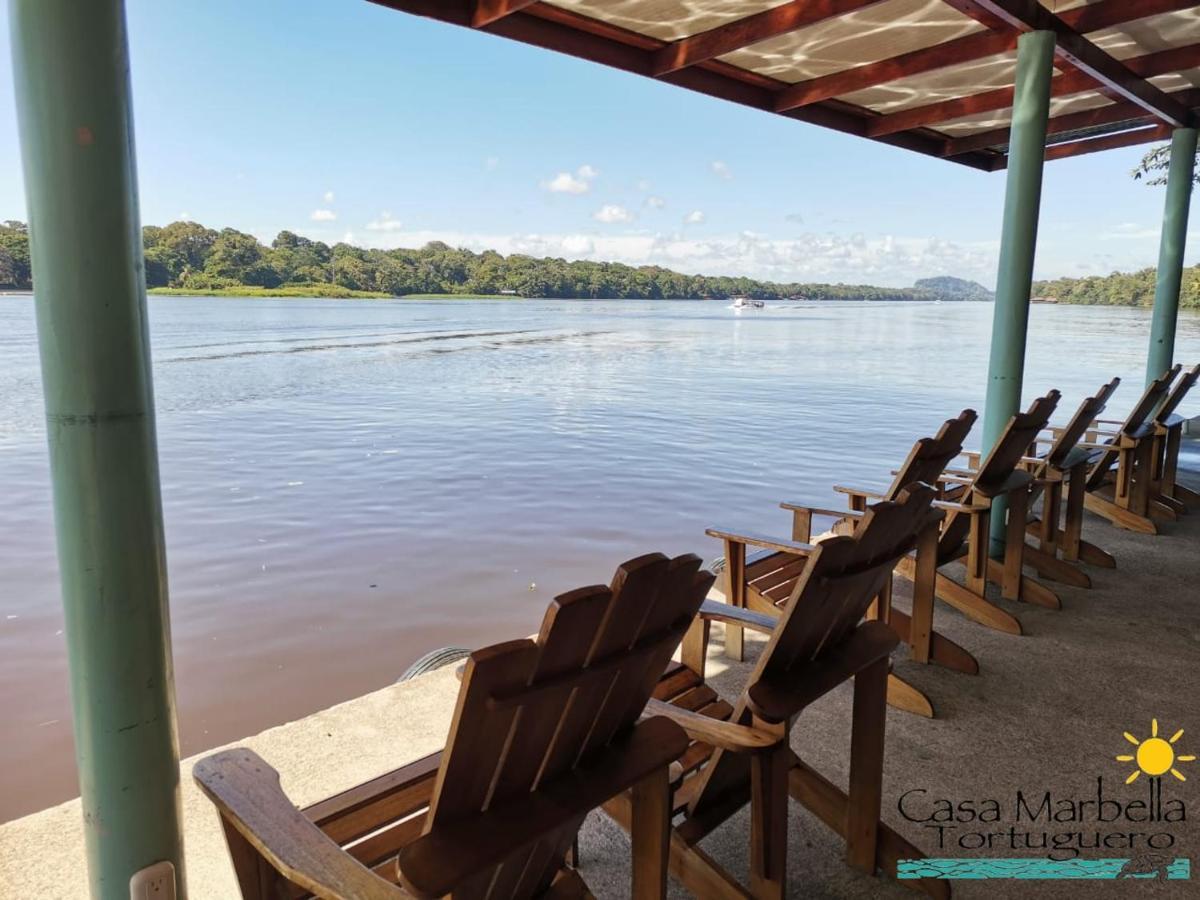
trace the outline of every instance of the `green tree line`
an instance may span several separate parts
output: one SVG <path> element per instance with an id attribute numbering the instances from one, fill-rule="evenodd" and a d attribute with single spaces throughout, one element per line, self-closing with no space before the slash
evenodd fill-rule
<path id="1" fill-rule="evenodd" d="M 418 249 L 363 249 L 346 243 L 326 244 L 283 230 L 267 247 L 254 236 L 229 228 L 218 231 L 192 221 L 144 227 L 146 285 L 202 293 L 246 286 L 268 289 L 320 286 L 401 296 L 412 294 L 498 294 L 510 292 L 526 297 L 624 299 L 726 298 L 741 295 L 768 300 L 799 298 L 815 300 L 894 300 L 979 299 L 988 295 L 981 286 L 951 278 L 931 279 L 912 288 L 891 288 L 866 285 L 778 283 L 737 277 L 690 275 L 655 266 L 629 266 L 620 263 L 542 258 L 519 254 L 504 256 L 494 251 L 474 252 L 433 241 Z M 20 222 L 8 222 L 0 227 L 0 286 L 31 287 L 27 228 Z"/>
<path id="2" fill-rule="evenodd" d="M 1115 272 L 1110 275 L 1060 279 L 1034 282 L 1033 293 L 1034 297 L 1053 298 L 1060 303 L 1149 307 L 1153 304 L 1156 281 L 1156 271 L 1153 267 L 1130 273 Z M 1200 264 L 1183 269 L 1180 305 L 1187 308 L 1200 308 Z"/>

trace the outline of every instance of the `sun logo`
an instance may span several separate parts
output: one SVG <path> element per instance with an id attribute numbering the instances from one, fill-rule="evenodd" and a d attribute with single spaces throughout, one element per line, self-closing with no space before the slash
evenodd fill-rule
<path id="1" fill-rule="evenodd" d="M 1125 739 L 1138 748 L 1135 755 L 1119 755 L 1114 758 L 1121 762 L 1136 762 L 1138 767 L 1126 779 L 1125 784 L 1131 784 L 1142 774 L 1153 777 L 1161 776 L 1168 772 L 1180 781 L 1186 781 L 1185 777 L 1175 766 L 1176 762 L 1191 762 L 1196 760 L 1196 755 L 1176 755 L 1174 744 L 1184 735 L 1184 729 L 1179 729 L 1169 740 L 1159 737 L 1157 719 L 1151 719 L 1151 737 L 1141 741 L 1129 732 L 1124 732 Z"/>

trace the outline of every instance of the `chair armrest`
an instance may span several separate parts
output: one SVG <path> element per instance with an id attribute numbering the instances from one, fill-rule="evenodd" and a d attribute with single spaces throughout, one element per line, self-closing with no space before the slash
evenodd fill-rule
<path id="1" fill-rule="evenodd" d="M 951 484 L 965 486 L 972 484 L 974 480 L 974 475 L 969 477 L 958 475 L 948 474 L 944 472 L 937 479 L 939 483 Z"/>
<path id="2" fill-rule="evenodd" d="M 737 752 L 757 751 L 778 745 L 782 736 L 766 731 L 723 721 L 675 706 L 659 700 L 651 699 L 646 706 L 646 713 L 670 719 L 684 729 L 690 738 L 717 747 Z"/>
<path id="3" fill-rule="evenodd" d="M 842 519 L 847 518 L 861 519 L 864 514 L 860 511 L 848 510 L 838 510 L 811 506 L 797 502 L 782 502 L 779 507 L 794 512 L 807 512 L 814 516 Z"/>
<path id="4" fill-rule="evenodd" d="M 330 898 L 351 896 L 377 900 L 398 900 L 407 896 L 402 890 L 371 872 L 319 829 L 283 793 L 277 771 L 248 748 L 235 748 L 210 755 L 193 766 L 193 777 L 201 789 L 217 807 L 223 820 L 229 824 L 284 877 L 319 897 Z"/>
<path id="5" fill-rule="evenodd" d="M 1093 424 L 1109 424 L 1121 426 L 1125 424 L 1124 420 L 1116 420 L 1110 419 L 1099 418 L 1091 420 Z"/>
<path id="6" fill-rule="evenodd" d="M 808 556 L 818 548 L 810 544 L 773 538 L 752 533 L 741 533 L 713 528 L 705 529 L 708 536 L 739 544 L 751 545 L 799 556 Z"/>
<path id="7" fill-rule="evenodd" d="M 882 499 L 886 496 L 882 492 L 863 489 L 842 485 L 834 485 L 833 490 L 838 493 L 871 499 Z"/>
<path id="8" fill-rule="evenodd" d="M 772 634 L 775 628 L 776 621 L 773 617 L 746 609 L 706 599 L 702 604 L 698 613 L 701 618 L 710 621 L 719 621 L 725 623 L 743 626 L 768 635 Z"/>
<path id="9" fill-rule="evenodd" d="M 943 474 L 963 478 L 974 478 L 976 474 L 976 471 L 972 469 L 967 469 L 947 467 L 943 470 Z"/>
<path id="10" fill-rule="evenodd" d="M 990 504 L 986 505 L 978 504 L 963 504 L 950 501 L 936 500 L 931 504 L 934 508 L 952 512 L 957 512 L 970 514 L 986 512 L 990 510 Z"/>
<path id="11" fill-rule="evenodd" d="M 1089 449 L 1102 450 L 1115 450 L 1119 449 L 1119 446 L 1115 444 L 1105 443 L 1099 443 L 1080 440 L 1076 445 L 1077 447 L 1081 447 Z"/>

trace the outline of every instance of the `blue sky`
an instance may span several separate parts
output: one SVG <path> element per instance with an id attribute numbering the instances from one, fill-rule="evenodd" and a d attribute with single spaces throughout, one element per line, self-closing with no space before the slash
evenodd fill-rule
<path id="1" fill-rule="evenodd" d="M 145 224 L 163 224 L 184 216 L 214 227 L 233 226 L 268 240 L 284 228 L 331 242 L 344 239 L 365 246 L 418 246 L 431 238 L 479 249 L 662 264 L 685 271 L 797 280 L 910 284 L 915 277 L 955 273 L 993 286 L 1005 178 L 765 114 L 524 45 L 387 10 L 360 0 L 128 0 L 142 215 Z M 1163 194 L 1128 177 L 1142 150 L 1132 148 L 1047 164 L 1037 276 L 1094 274 L 1154 265 Z M 0 218 L 25 218 L 6 22 L 0 19 Z M 1200 260 L 1200 234 L 1194 224 L 1188 262 Z"/>

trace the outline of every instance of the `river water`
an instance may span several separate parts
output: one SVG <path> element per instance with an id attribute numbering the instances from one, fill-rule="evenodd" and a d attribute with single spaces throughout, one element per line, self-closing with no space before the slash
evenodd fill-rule
<path id="1" fill-rule="evenodd" d="M 804 303 L 736 313 L 720 302 L 556 301 L 364 301 L 150 298 L 181 746 L 188 755 L 386 685 L 425 651 L 448 644 L 475 646 L 532 632 L 556 592 L 608 579 L 617 562 L 651 550 L 718 554 L 704 527 L 725 524 L 787 535 L 780 499 L 834 502 L 831 483 L 880 484 L 914 441 L 965 406 L 982 407 L 992 307 L 975 303 Z M 0 822 L 77 794 L 32 298 L 0 296 L 0 722 Z M 1123 414 L 1140 392 L 1150 316 L 1127 308 L 1034 306 L 1028 352 L 1026 398 L 1055 386 L 1065 395 L 1059 419 L 1114 374 L 1126 380 L 1109 409 Z M 1179 328 L 1178 359 L 1200 360 L 1200 316 L 1185 313 Z"/>

